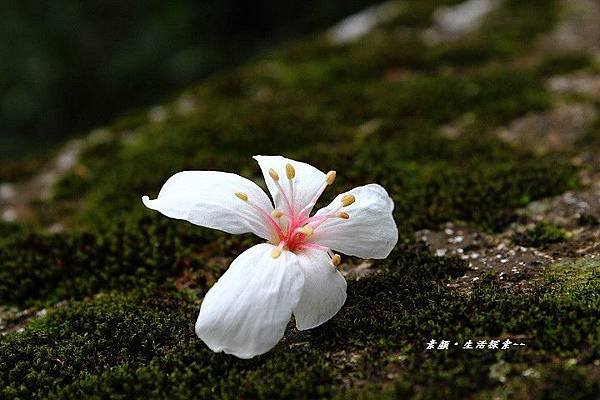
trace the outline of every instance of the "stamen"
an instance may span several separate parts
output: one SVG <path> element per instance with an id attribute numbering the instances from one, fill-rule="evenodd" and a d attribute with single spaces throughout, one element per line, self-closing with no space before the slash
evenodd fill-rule
<path id="1" fill-rule="evenodd" d="M 345 194 L 341 199 L 341 203 L 343 207 L 346 207 L 354 203 L 355 201 L 355 196 L 351 194 Z"/>
<path id="2" fill-rule="evenodd" d="M 336 216 L 342 219 L 344 219 L 346 220 L 350 218 L 349 214 L 346 212 L 339 212 L 335 214 L 337 215 Z"/>
<path id="3" fill-rule="evenodd" d="M 334 254 L 332 258 L 332 263 L 334 267 L 338 267 L 340 265 L 341 261 L 341 256 L 338 254 Z"/>
<path id="4" fill-rule="evenodd" d="M 289 216 L 291 217 L 294 215 L 294 211 L 292 207 L 292 204 L 286 194 L 278 180 L 274 180 L 275 184 L 284 200 L 288 209 Z"/>
<path id="5" fill-rule="evenodd" d="M 248 201 L 248 195 L 242 192 L 237 192 L 236 191 L 235 196 L 242 200 L 246 202 Z"/>
<path id="6" fill-rule="evenodd" d="M 278 210 L 274 210 L 271 212 L 271 216 L 274 218 L 280 218 L 285 214 L 282 211 Z"/>
<path id="7" fill-rule="evenodd" d="M 334 170 L 330 171 L 326 174 L 326 181 L 327 185 L 332 185 L 336 177 L 336 171 L 332 171 Z"/>
<path id="8" fill-rule="evenodd" d="M 276 259 L 277 258 L 281 255 L 282 251 L 282 249 L 278 247 L 273 249 L 271 254 L 272 258 Z"/>
<path id="9" fill-rule="evenodd" d="M 295 174 L 295 170 L 293 166 L 289 163 L 287 163 L 285 167 L 286 171 L 286 177 L 287 175 L 290 191 L 290 204 L 291 205 L 295 204 L 294 182 Z M 295 210 L 290 206 L 290 215 L 293 217 L 295 216 Z"/>
<path id="10" fill-rule="evenodd" d="M 277 182 L 278 180 L 279 182 L 279 176 L 276 171 L 272 168 L 270 168 L 268 172 L 272 179 Z"/>
<path id="11" fill-rule="evenodd" d="M 266 211 L 259 206 L 248 200 L 248 196 L 242 192 L 238 192 L 234 194 L 239 198 L 245 201 L 250 206 L 254 209 L 270 224 L 278 238 L 284 237 L 284 234 L 278 222 L 273 218 L 271 214 Z"/>
<path id="12" fill-rule="evenodd" d="M 310 217 L 304 221 L 306 224 L 310 224 L 315 231 L 322 223 L 331 218 L 343 218 L 337 214 L 348 214 L 343 212 L 339 213 L 339 211 L 342 207 L 341 204 L 339 207 L 327 213 L 319 215 L 314 215 Z"/>
<path id="13" fill-rule="evenodd" d="M 310 209 L 312 209 L 324 191 L 326 187 L 334 182 L 336 175 L 336 171 L 329 171 L 326 176 L 326 180 L 316 193 L 308 204 L 300 211 L 299 215 L 303 215 L 309 212 Z"/>
<path id="14" fill-rule="evenodd" d="M 276 259 L 277 258 L 281 255 L 283 247 L 285 243 L 284 241 L 281 241 L 277 247 L 272 250 L 271 254 L 272 258 Z"/>
<path id="15" fill-rule="evenodd" d="M 288 162 L 285 166 L 286 174 L 287 178 L 290 180 L 294 178 L 295 176 L 295 168 L 289 163 Z"/>
<path id="16" fill-rule="evenodd" d="M 330 249 L 324 246 L 314 243 L 308 242 L 304 242 L 299 244 L 298 248 L 303 249 L 316 249 L 328 252 L 328 254 L 331 253 L 330 256 L 332 258 L 333 254 Z"/>
<path id="17" fill-rule="evenodd" d="M 308 225 L 304 225 L 302 228 L 298 229 L 298 232 L 303 234 L 307 236 L 307 237 L 312 235 L 314 232 L 313 228 L 312 227 Z"/>

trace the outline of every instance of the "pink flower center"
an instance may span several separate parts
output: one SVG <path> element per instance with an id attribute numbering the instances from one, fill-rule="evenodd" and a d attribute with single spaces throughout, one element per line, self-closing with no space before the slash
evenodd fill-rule
<path id="1" fill-rule="evenodd" d="M 340 212 L 340 209 L 354 203 L 355 199 L 353 195 L 349 194 L 342 196 L 339 207 L 319 215 L 309 216 L 311 210 L 327 186 L 333 183 L 336 173 L 332 170 L 326 175 L 326 179 L 310 201 L 302 210 L 296 212 L 294 191 L 295 169 L 289 162 L 285 167 L 285 173 L 288 180 L 289 188 L 288 193 L 283 189 L 279 181 L 279 174 L 273 169 L 269 169 L 269 174 L 282 197 L 286 211 L 275 210 L 270 214 L 250 201 L 247 195 L 241 192 L 234 193 L 237 197 L 252 206 L 264 219 L 273 233 L 273 244 L 277 245 L 272 252 L 273 259 L 279 257 L 284 249 L 294 252 L 305 248 L 315 248 L 327 251 L 330 255 L 335 265 L 339 264 L 339 255 L 333 255 L 329 249 L 311 240 L 311 236 L 320 225 L 329 218 L 340 218 L 346 220 L 350 217 L 347 212 Z"/>

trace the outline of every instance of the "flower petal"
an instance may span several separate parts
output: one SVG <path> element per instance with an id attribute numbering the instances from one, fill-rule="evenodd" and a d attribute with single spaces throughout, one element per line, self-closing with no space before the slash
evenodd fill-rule
<path id="1" fill-rule="evenodd" d="M 176 174 L 169 178 L 160 191 L 156 200 L 150 200 L 146 195 L 142 199 L 146 207 L 156 210 L 169 217 L 186 220 L 197 225 L 220 230 L 234 234 L 252 232 L 261 237 L 269 240 L 274 237 L 273 229 L 269 224 L 266 217 L 259 212 L 248 203 L 235 196 L 235 192 L 245 193 L 251 203 L 269 213 L 273 210 L 271 202 L 265 192 L 257 185 L 251 181 L 236 174 L 213 171 L 184 171 Z"/>
<path id="2" fill-rule="evenodd" d="M 383 258 L 387 257 L 398 241 L 398 231 L 392 215 L 394 203 L 384 188 L 375 183 L 355 188 L 348 192 L 338 195 L 331 204 L 318 211 L 315 215 L 322 215 L 338 208 L 342 197 L 346 194 L 352 194 L 356 198 L 354 203 L 341 209 L 349 214 L 350 219 L 329 218 L 315 230 L 312 241 L 319 244 L 341 252 L 345 254 L 365 258 Z"/>
<path id="3" fill-rule="evenodd" d="M 314 249 L 307 249 L 297 254 L 299 265 L 304 275 L 304 285 L 301 298 L 294 311 L 296 325 L 299 330 L 311 329 L 320 325 L 332 318 L 341 308 L 346 300 L 346 292 L 347 286 L 346 281 L 339 271 L 333 266 L 329 257 L 325 251 Z"/>
<path id="4" fill-rule="evenodd" d="M 299 212 L 310 203 L 325 183 L 326 179 L 326 175 L 316 168 L 308 164 L 289 159 L 281 156 L 258 156 L 252 157 L 257 161 L 265 179 L 268 189 L 274 200 L 275 208 L 286 212 L 287 208 L 286 203 L 276 183 L 269 174 L 269 170 L 273 169 L 280 177 L 279 181 L 280 185 L 288 199 L 293 203 L 292 206 L 295 213 Z M 295 168 L 295 177 L 293 181 L 294 188 L 292 197 L 289 181 L 286 176 L 286 164 L 290 163 Z"/>
<path id="5" fill-rule="evenodd" d="M 277 259 L 271 258 L 272 245 L 264 243 L 252 247 L 236 258 L 226 272 L 209 291 L 203 301 L 195 328 L 196 334 L 215 352 L 223 351 L 241 358 L 250 358 L 268 351 L 282 338 L 289 319 L 301 296 L 304 278 L 299 268 L 295 254 L 285 250 Z"/>

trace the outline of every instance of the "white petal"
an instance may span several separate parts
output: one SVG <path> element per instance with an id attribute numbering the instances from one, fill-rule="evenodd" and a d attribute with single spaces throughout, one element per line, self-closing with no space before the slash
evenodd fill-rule
<path id="1" fill-rule="evenodd" d="M 331 218 L 325 221 L 315 230 L 312 241 L 348 255 L 364 258 L 383 258 L 387 257 L 398 241 L 398 231 L 392 215 L 394 205 L 392 200 L 384 188 L 375 183 L 355 188 L 348 192 L 339 195 L 326 207 L 318 211 L 315 215 L 321 215 L 337 208 L 340 204 L 342 196 L 346 194 L 351 194 L 355 196 L 355 203 L 341 209 L 348 213 L 350 218 L 346 220 L 339 218 Z"/>
<path id="2" fill-rule="evenodd" d="M 289 159 L 281 156 L 254 156 L 253 158 L 258 162 L 269 190 L 274 200 L 276 208 L 283 211 L 287 210 L 286 204 L 277 186 L 269 174 L 269 169 L 273 169 L 280 177 L 279 182 L 281 187 L 292 204 L 295 213 L 297 213 L 310 203 L 313 198 L 325 183 L 326 175 L 316 168 L 308 164 Z M 289 163 L 294 167 L 295 171 L 293 201 L 289 183 L 290 183 L 286 176 L 286 170 L 285 166 Z"/>
<path id="3" fill-rule="evenodd" d="M 302 330 L 310 329 L 320 325 L 332 318 L 341 308 L 346 300 L 346 292 L 347 286 L 346 281 L 339 271 L 333 266 L 329 257 L 324 250 L 307 249 L 297 254 L 299 264 L 304 276 L 304 285 L 301 298 L 294 312 L 297 329 Z"/>
<path id="4" fill-rule="evenodd" d="M 265 192 L 257 185 L 251 181 L 236 174 L 213 171 L 184 171 L 176 174 L 169 178 L 160 191 L 157 199 L 151 201 L 146 195 L 142 199 L 146 207 L 156 210 L 169 217 L 179 219 L 184 219 L 197 225 L 220 230 L 234 234 L 252 232 L 261 237 L 270 240 L 273 236 L 273 232 L 264 215 L 255 210 L 250 204 L 236 197 L 235 192 L 244 192 L 252 203 L 269 213 L 273 210 L 271 202 Z"/>
<path id="5" fill-rule="evenodd" d="M 257 245 L 249 249 L 236 258 L 226 272 L 209 291 L 203 301 L 195 327 L 196 333 L 207 345 L 212 350 L 216 352 L 223 351 L 241 358 L 250 358 L 268 351 L 282 338 L 289 319 L 300 298 L 304 281 L 303 275 L 299 268 L 296 255 L 286 250 L 276 259 L 271 258 L 271 252 L 274 246 L 265 243 Z"/>

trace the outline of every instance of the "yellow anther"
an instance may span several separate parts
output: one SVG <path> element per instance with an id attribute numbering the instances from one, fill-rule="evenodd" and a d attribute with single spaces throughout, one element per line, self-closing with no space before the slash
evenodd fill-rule
<path id="1" fill-rule="evenodd" d="M 287 178 L 291 180 L 292 179 L 295 177 L 295 170 L 293 166 L 289 163 L 287 163 L 285 167 L 286 171 L 286 174 Z"/>
<path id="2" fill-rule="evenodd" d="M 355 201 L 355 196 L 351 194 L 345 194 L 341 199 L 342 206 L 345 207 L 350 205 L 354 203 Z"/>
<path id="3" fill-rule="evenodd" d="M 314 232 L 313 228 L 308 225 L 306 225 L 304 226 L 297 231 L 307 236 L 311 236 Z"/>
<path id="4" fill-rule="evenodd" d="M 332 258 L 332 263 L 334 267 L 336 267 L 340 265 L 341 261 L 341 256 L 338 254 L 334 254 L 334 256 Z"/>
<path id="5" fill-rule="evenodd" d="M 273 249 L 271 253 L 272 258 L 276 259 L 277 258 L 281 255 L 282 251 L 283 250 L 279 247 L 277 247 Z"/>
<path id="6" fill-rule="evenodd" d="M 326 175 L 326 183 L 329 185 L 333 184 L 334 181 L 336 177 L 336 171 L 329 171 Z"/>
<path id="7" fill-rule="evenodd" d="M 271 212 L 271 216 L 274 218 L 279 218 L 283 216 L 285 214 L 282 211 L 278 210 L 274 210 Z"/>
<path id="8" fill-rule="evenodd" d="M 350 218 L 349 214 L 346 212 L 340 212 L 336 213 L 337 216 L 342 219 L 346 220 Z"/>
<path id="9" fill-rule="evenodd" d="M 235 196 L 242 200 L 246 202 L 248 201 L 248 195 L 242 192 L 237 192 L 236 191 Z"/>
<path id="10" fill-rule="evenodd" d="M 276 171 L 272 168 L 270 168 L 268 172 L 271 177 L 274 181 L 278 181 L 279 180 L 279 176 Z"/>

